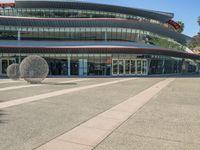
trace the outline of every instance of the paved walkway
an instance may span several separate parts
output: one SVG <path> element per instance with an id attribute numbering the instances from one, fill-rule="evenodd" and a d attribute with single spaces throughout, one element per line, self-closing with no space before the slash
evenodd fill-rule
<path id="1" fill-rule="evenodd" d="M 95 150 L 200 150 L 200 89 L 200 78 L 187 78 L 183 79 L 177 79 L 163 90 L 157 96 L 153 97 L 151 101 L 141 109 L 114 132 L 111 135 L 95 148 Z"/>
<path id="2" fill-rule="evenodd" d="M 44 84 L 31 86 L 22 81 L 12 83 L 8 80 L 0 80 L 0 83 L 5 82 L 0 85 L 0 150 L 30 150 L 34 149 L 39 150 L 89 150 L 93 149 L 102 150 L 147 150 L 151 149 L 156 150 L 200 150 L 200 132 L 199 128 L 200 124 L 200 91 L 200 78 L 166 78 L 128 78 L 74 79 L 48 79 Z"/>
<path id="3" fill-rule="evenodd" d="M 32 102 L 42 100 L 46 98 L 54 97 L 70 93 L 92 88 L 104 86 L 108 85 L 122 82 L 126 81 L 133 80 L 133 78 L 128 78 L 130 79 L 124 79 L 116 81 L 114 81 L 103 83 L 91 85 L 80 87 L 79 87 L 68 89 L 61 90 L 53 92 L 42 94 L 34 96 L 18 99 L 12 100 L 8 102 L 6 102 L 0 103 L 0 109 L 6 108 L 9 107 Z M 31 87 L 38 86 L 40 85 L 27 85 L 27 87 Z M 19 86 L 20 88 L 25 86 Z M 11 87 L 10 89 L 16 89 Z M 84 80 L 86 79 L 81 79 Z M 64 83 L 63 81 L 62 83 Z M 3 89 L 5 89 L 4 87 Z M 0 90 L 1 92 L 1 88 Z"/>
<path id="4" fill-rule="evenodd" d="M 74 150 L 91 150 L 96 146 L 110 134 L 118 127 L 138 110 L 145 104 L 154 96 L 161 90 L 174 80 L 175 79 L 167 79 L 165 80 L 160 82 L 156 84 L 144 91 L 140 93 L 133 97 L 132 97 L 125 101 L 100 114 L 80 125 L 68 132 L 54 139 L 46 144 L 42 146 L 35 150 L 56 150 L 54 149 L 64 150 L 68 147 Z"/>
<path id="5" fill-rule="evenodd" d="M 162 79 L 149 80 L 145 79 L 140 80 L 131 78 L 130 80 L 113 78 L 111 79 L 101 79 L 91 79 L 79 82 L 72 82 L 65 84 L 57 84 L 57 82 L 72 80 L 73 79 L 56 79 L 48 80 L 48 84 L 46 84 L 46 80 L 44 86 L 33 87 L 4 91 L 0 92 L 0 104 L 5 104 L 5 102 L 11 102 L 18 99 L 37 96 L 42 94 L 61 91 L 71 89 L 93 85 L 98 85 L 98 86 L 91 88 L 80 90 L 42 99 L 35 101 L 20 104 L 2 108 L 0 114 L 0 150 L 30 150 L 43 144 L 61 134 L 75 127 L 86 120 L 91 118 L 117 104 L 125 100 L 130 96 L 134 95 L 143 90 L 149 87 Z M 24 84 L 24 82 L 20 82 L 19 85 Z M 9 85 L 10 87 L 15 84 Z"/>

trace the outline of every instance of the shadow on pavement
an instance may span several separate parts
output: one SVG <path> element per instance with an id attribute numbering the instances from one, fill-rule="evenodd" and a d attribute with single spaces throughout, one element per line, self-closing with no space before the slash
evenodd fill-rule
<path id="1" fill-rule="evenodd" d="M 4 112 L 6 111 L 0 110 L 0 124 L 5 123 L 6 123 L 6 120 L 1 118 L 6 115 L 8 115 Z M 0 100 L 0 103 L 5 102 L 2 100 Z"/>
<path id="2" fill-rule="evenodd" d="M 3 117 L 1 116 L 7 115 L 3 112 L 5 111 L 0 110 L 0 124 L 5 123 L 7 122 L 1 118 Z"/>

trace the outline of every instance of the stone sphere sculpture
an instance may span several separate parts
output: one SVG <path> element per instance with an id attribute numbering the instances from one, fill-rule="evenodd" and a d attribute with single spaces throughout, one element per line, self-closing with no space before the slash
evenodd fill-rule
<path id="1" fill-rule="evenodd" d="M 45 59 L 39 56 L 35 55 L 32 55 L 27 57 L 21 62 L 20 67 L 20 73 L 22 78 L 24 78 L 24 80 L 32 84 L 34 84 L 41 83 L 47 76 L 49 71 L 49 67 L 48 64 Z"/>
<path id="2" fill-rule="evenodd" d="M 19 80 L 20 79 L 20 75 L 19 64 L 12 64 L 8 66 L 7 71 L 7 75 L 10 79 L 15 80 Z"/>

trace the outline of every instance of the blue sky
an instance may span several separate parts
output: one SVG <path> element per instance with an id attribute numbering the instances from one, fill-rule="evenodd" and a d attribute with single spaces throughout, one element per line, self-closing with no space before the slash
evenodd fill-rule
<path id="1" fill-rule="evenodd" d="M 124 6 L 141 8 L 148 9 L 164 11 L 168 12 L 172 12 L 176 15 L 175 16 L 174 20 L 179 20 L 184 22 L 185 23 L 185 27 L 184 34 L 191 36 L 193 36 L 197 34 L 200 30 L 200 28 L 197 23 L 197 19 L 199 15 L 200 17 L 200 0 L 84 0 L 86 1 L 99 3 L 103 3 L 116 5 L 120 5 Z M 0 2 L 11 2 L 14 0 L 0 0 Z"/>

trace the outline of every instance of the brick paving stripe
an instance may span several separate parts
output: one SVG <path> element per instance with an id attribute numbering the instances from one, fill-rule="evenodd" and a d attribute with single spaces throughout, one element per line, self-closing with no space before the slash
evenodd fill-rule
<path id="1" fill-rule="evenodd" d="M 176 79 L 169 78 L 159 82 L 147 89 L 134 96 L 119 104 L 104 112 L 85 122 L 76 127 L 60 136 L 37 148 L 36 150 L 57 150 L 55 149 L 64 150 L 91 150 L 97 146 L 103 140 L 117 128 L 122 124 L 130 117 L 134 114 L 149 101 L 157 94 L 168 85 L 173 81 Z M 106 85 L 113 84 L 118 82 L 108 82 L 109 83 L 104 83 L 96 85 L 92 85 L 80 88 L 72 89 L 68 91 L 75 91 Z M 61 91 L 61 93 L 67 93 L 67 91 Z M 125 80 L 121 80 L 120 79 L 119 83 Z M 53 95 L 57 95 L 56 93 Z"/>

